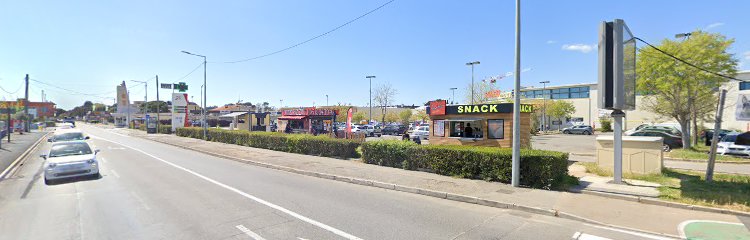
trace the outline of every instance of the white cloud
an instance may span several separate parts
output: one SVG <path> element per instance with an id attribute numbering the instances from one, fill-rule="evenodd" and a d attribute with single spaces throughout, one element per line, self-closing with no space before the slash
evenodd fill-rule
<path id="1" fill-rule="evenodd" d="M 749 60 L 750 60 L 750 51 L 747 51 L 743 53 L 744 59 Z"/>
<path id="2" fill-rule="evenodd" d="M 549 40 L 545 42 L 548 44 L 553 44 L 558 42 L 554 40 L 553 40 Z"/>
<path id="3" fill-rule="evenodd" d="M 578 51 L 583 53 L 587 53 L 592 51 L 593 50 L 595 46 L 594 45 L 578 44 L 565 44 L 561 46 L 563 50 L 574 51 Z"/>
<path id="4" fill-rule="evenodd" d="M 726 23 L 719 22 L 715 22 L 717 23 L 713 23 L 708 25 L 703 29 L 706 30 L 707 30 L 717 27 L 724 25 Z"/>

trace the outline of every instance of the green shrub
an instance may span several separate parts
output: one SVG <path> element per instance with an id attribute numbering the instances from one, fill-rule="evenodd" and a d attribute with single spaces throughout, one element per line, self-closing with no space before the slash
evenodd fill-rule
<path id="1" fill-rule="evenodd" d="M 612 131 L 611 119 L 605 117 L 601 117 L 603 118 L 600 118 L 601 127 L 601 131 L 604 132 L 612 132 L 613 130 Z"/>
<path id="2" fill-rule="evenodd" d="M 159 125 L 157 131 L 158 133 L 167 134 L 172 134 L 171 125 Z M 140 124 L 138 128 L 138 130 L 144 131 L 148 130 L 146 128 L 146 124 Z"/>
<path id="3" fill-rule="evenodd" d="M 484 147 L 452 145 L 417 145 L 409 142 L 397 141 L 374 141 L 362 144 L 362 155 L 365 163 L 415 170 L 422 169 L 433 171 L 437 174 L 475 179 L 482 179 L 490 181 L 497 181 L 509 183 L 511 179 L 512 159 L 512 150 L 508 148 Z M 521 185 L 537 188 L 552 189 L 558 189 L 566 183 L 568 174 L 567 167 L 568 153 L 538 150 L 521 149 Z"/>
<path id="4" fill-rule="evenodd" d="M 353 140 L 331 138 L 325 135 L 316 136 L 305 134 L 288 134 L 273 132 L 254 132 L 243 130 L 229 130 L 209 128 L 206 140 L 211 141 L 273 150 L 310 155 L 345 158 L 351 158 L 359 156 L 357 149 L 361 144 Z M 203 139 L 203 128 L 190 127 L 188 128 L 179 128 L 175 131 L 178 136 Z"/>

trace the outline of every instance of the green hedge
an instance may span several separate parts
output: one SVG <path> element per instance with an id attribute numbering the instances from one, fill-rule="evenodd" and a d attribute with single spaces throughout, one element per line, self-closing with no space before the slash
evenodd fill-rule
<path id="1" fill-rule="evenodd" d="M 361 149 L 364 163 L 414 170 L 429 170 L 442 175 L 455 176 L 474 179 L 481 179 L 491 181 L 497 181 L 509 183 L 511 179 L 512 159 L 512 149 L 506 148 L 468 146 L 452 145 L 419 145 L 405 141 L 389 140 L 391 141 L 375 141 L 363 143 Z M 567 166 L 569 154 L 560 152 L 537 150 L 521 149 L 521 169 L 520 184 L 528 187 L 550 189 L 557 189 L 564 185 L 568 174 Z"/>
<path id="2" fill-rule="evenodd" d="M 160 125 L 159 124 L 157 133 L 168 134 L 172 134 L 171 125 Z M 138 128 L 138 129 L 142 131 L 146 131 L 146 125 L 144 124 L 140 124 Z"/>
<path id="3" fill-rule="evenodd" d="M 206 140 L 231 144 L 295 153 L 330 157 L 349 158 L 359 157 L 357 150 L 360 144 L 353 140 L 341 139 L 337 139 L 324 135 L 314 136 L 307 134 L 288 134 L 273 132 L 254 132 L 243 130 L 229 130 L 209 128 Z M 177 136 L 203 139 L 203 129 L 196 127 L 190 127 L 188 128 L 178 128 L 176 131 Z"/>

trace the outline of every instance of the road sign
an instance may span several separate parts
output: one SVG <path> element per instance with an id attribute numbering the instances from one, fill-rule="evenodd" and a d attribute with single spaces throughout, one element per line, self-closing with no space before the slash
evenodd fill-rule
<path id="1" fill-rule="evenodd" d="M 161 83 L 160 86 L 162 89 L 172 89 L 173 85 L 174 84 L 166 83 Z"/>
<path id="2" fill-rule="evenodd" d="M 187 84 L 183 82 L 179 82 L 179 83 L 173 85 L 173 88 L 179 91 L 180 92 L 184 92 L 188 90 L 188 86 Z"/>

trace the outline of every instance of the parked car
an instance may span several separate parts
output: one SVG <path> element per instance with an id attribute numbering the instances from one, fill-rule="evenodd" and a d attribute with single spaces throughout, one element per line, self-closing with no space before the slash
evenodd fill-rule
<path id="1" fill-rule="evenodd" d="M 704 130 L 700 135 L 700 137 L 704 139 L 704 142 L 706 146 L 710 146 L 713 138 L 713 132 L 715 132 L 711 129 L 712 130 Z M 720 129 L 719 133 L 718 138 L 720 141 L 726 135 L 734 133 L 739 134 L 739 133 L 732 130 Z"/>
<path id="2" fill-rule="evenodd" d="M 626 135 L 630 135 L 644 128 L 644 127 L 651 126 L 651 124 L 641 124 L 634 128 L 626 131 L 623 133 Z"/>
<path id="3" fill-rule="evenodd" d="M 742 134 L 736 133 L 731 133 L 723 136 L 717 145 L 717 153 L 723 155 L 730 154 L 735 155 L 750 156 L 750 131 Z"/>
<path id="4" fill-rule="evenodd" d="M 643 136 L 658 137 L 662 137 L 663 141 L 663 151 L 668 152 L 676 148 L 682 148 L 683 144 L 682 143 L 682 137 L 668 133 L 664 131 L 642 130 L 629 135 L 632 136 Z"/>
<path id="5" fill-rule="evenodd" d="M 49 142 L 55 142 L 74 141 L 85 140 L 89 139 L 89 136 L 85 136 L 82 131 L 75 129 L 61 129 L 56 131 L 55 131 L 53 135 L 46 140 Z"/>
<path id="6" fill-rule="evenodd" d="M 382 129 L 382 134 L 385 135 L 393 135 L 395 136 L 403 134 L 406 130 L 406 127 L 402 125 L 390 125 L 392 126 L 388 126 Z"/>
<path id="7" fill-rule="evenodd" d="M 577 125 L 579 126 L 574 126 L 566 128 L 563 129 L 563 133 L 566 134 L 578 134 L 589 135 L 593 134 L 594 131 L 592 127 L 587 125 Z"/>
<path id="8" fill-rule="evenodd" d="M 680 137 L 682 136 L 682 132 L 672 127 L 666 126 L 645 126 L 639 130 L 628 135 L 632 136 L 636 136 L 634 134 L 638 132 L 647 131 L 654 131 L 663 132 Z"/>
<path id="9" fill-rule="evenodd" d="M 94 178 L 100 178 L 99 165 L 96 156 L 99 150 L 92 150 L 87 142 L 83 141 L 71 141 L 67 142 L 60 142 L 54 143 L 48 153 L 40 156 L 45 159 L 44 168 L 44 180 L 45 184 L 51 184 L 56 180 L 64 178 L 83 176 L 90 176 Z"/>
<path id="10" fill-rule="evenodd" d="M 379 137 L 382 136 L 382 131 L 380 127 L 379 126 L 367 125 L 362 125 L 358 126 L 359 131 L 363 131 L 367 136 L 375 136 Z"/>
<path id="11" fill-rule="evenodd" d="M 430 127 L 428 126 L 419 126 L 410 134 L 411 138 L 419 138 L 420 140 L 423 139 L 428 139 L 429 137 L 430 131 Z"/>

